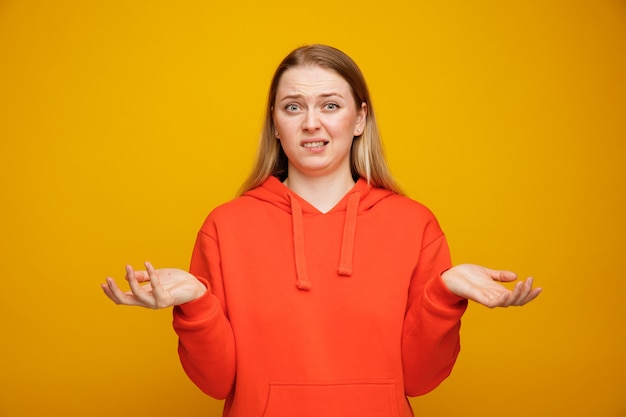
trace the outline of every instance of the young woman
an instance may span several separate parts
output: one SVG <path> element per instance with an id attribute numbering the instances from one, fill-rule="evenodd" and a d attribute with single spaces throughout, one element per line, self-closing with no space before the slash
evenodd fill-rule
<path id="1" fill-rule="evenodd" d="M 539 295 L 530 278 L 509 290 L 497 282 L 517 279 L 512 272 L 491 270 L 477 265 L 452 266 L 445 237 L 432 213 L 424 206 L 402 195 L 389 173 L 383 154 L 371 100 L 362 74 L 354 62 L 342 52 L 329 46 L 313 45 L 296 49 L 281 62 L 272 80 L 257 163 L 239 197 L 213 210 L 199 231 L 189 272 L 175 269 L 155 269 L 147 262 L 145 271 L 125 270 L 131 291 L 123 292 L 110 277 L 102 287 L 107 296 L 116 303 L 154 308 L 174 307 L 174 327 L 179 337 L 179 355 L 187 375 L 207 394 L 226 401 L 223 415 L 233 417 L 326 417 L 413 416 L 407 397 L 430 392 L 449 375 L 459 352 L 459 322 L 469 299 L 490 307 L 522 306 Z"/>

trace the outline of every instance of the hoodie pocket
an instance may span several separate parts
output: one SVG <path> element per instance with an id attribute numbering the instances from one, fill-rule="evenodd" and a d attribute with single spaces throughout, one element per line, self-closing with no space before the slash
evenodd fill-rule
<path id="1" fill-rule="evenodd" d="M 268 400 L 263 417 L 398 417 L 398 409 L 396 400 L 395 385 L 394 381 L 367 381 L 365 382 L 330 383 L 299 383 L 275 382 L 270 384 Z"/>

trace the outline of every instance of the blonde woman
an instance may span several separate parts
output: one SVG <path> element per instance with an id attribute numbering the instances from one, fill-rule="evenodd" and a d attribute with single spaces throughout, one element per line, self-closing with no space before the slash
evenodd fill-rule
<path id="1" fill-rule="evenodd" d="M 425 394 L 449 375 L 459 352 L 459 327 L 468 299 L 490 307 L 523 306 L 541 293 L 529 278 L 509 290 L 498 282 L 516 280 L 515 274 L 474 265 L 452 266 L 446 239 L 433 214 L 425 206 L 402 195 L 386 165 L 370 96 L 360 69 L 346 54 L 329 46 L 313 45 L 295 49 L 280 63 L 271 82 L 264 125 L 256 165 L 242 189 L 241 196 L 212 210 L 198 234 L 189 272 L 175 269 L 155 269 L 147 262 L 145 271 L 126 270 L 130 291 L 123 292 L 110 277 L 102 287 L 107 296 L 116 303 L 154 308 L 174 307 L 174 327 L 179 337 L 179 357 L 187 374 L 203 392 L 225 401 L 225 417 L 347 417 L 414 416 L 406 397 Z"/>

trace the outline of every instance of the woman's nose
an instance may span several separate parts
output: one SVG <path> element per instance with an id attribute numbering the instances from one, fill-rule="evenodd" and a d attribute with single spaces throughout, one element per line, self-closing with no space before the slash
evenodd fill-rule
<path id="1" fill-rule="evenodd" d="M 320 121 L 319 116 L 316 111 L 310 110 L 308 112 L 307 110 L 305 117 L 303 121 L 303 130 L 308 131 L 314 131 L 320 128 Z"/>

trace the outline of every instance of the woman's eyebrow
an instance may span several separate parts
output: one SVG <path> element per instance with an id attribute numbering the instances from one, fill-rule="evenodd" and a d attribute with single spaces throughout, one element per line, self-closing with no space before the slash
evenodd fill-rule
<path id="1" fill-rule="evenodd" d="M 297 94 L 291 94 L 280 97 L 279 98 L 280 101 L 296 99 L 299 99 L 304 97 L 304 95 L 300 93 L 295 93 Z M 315 97 L 319 98 L 323 98 L 336 97 L 343 99 L 343 96 L 339 93 L 331 92 L 333 93 L 322 93 Z"/>

